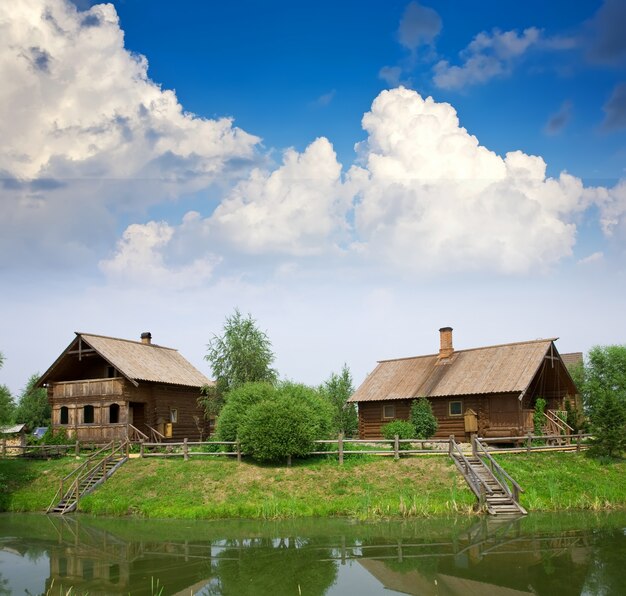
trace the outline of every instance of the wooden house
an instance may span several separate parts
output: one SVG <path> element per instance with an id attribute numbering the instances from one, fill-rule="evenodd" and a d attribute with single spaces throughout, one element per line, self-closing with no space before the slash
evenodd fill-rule
<path id="1" fill-rule="evenodd" d="M 438 354 L 381 361 L 348 401 L 358 404 L 359 436 L 363 439 L 381 438 L 381 426 L 395 419 L 408 419 L 412 401 L 419 397 L 428 397 L 439 425 L 435 437 L 444 438 L 453 435 L 461 440 L 468 439 L 472 432 L 484 437 L 500 437 L 519 436 L 533 429 L 533 416 L 536 400 L 540 397 L 547 401 L 548 414 L 563 410 L 566 399 L 580 406 L 577 389 L 554 344 L 554 338 L 454 351 L 452 339 L 452 328 L 446 326 L 440 330 L 440 349 Z"/>
<path id="2" fill-rule="evenodd" d="M 107 442 L 113 439 L 165 439 L 180 440 L 187 438 L 198 440 L 201 434 L 206 437 L 208 431 L 203 413 L 197 402 L 202 387 L 213 383 L 174 349 L 153 344 L 151 333 L 142 333 L 140 342 L 76 332 L 75 338 L 38 381 L 38 386 L 46 387 L 52 410 L 52 431 L 63 428 L 71 438 L 82 441 Z"/>

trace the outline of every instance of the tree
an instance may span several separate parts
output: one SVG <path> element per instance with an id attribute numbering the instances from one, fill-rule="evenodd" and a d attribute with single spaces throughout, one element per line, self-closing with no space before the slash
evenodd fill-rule
<path id="1" fill-rule="evenodd" d="M 39 374 L 34 374 L 29 379 L 19 398 L 19 402 L 15 411 L 15 420 L 21 423 L 25 423 L 31 431 L 40 426 L 49 426 L 51 415 L 51 408 L 48 402 L 46 389 L 35 387 L 39 378 Z"/>
<path id="2" fill-rule="evenodd" d="M 216 397 L 222 397 L 233 389 L 246 383 L 260 381 L 274 383 L 277 378 L 277 371 L 270 367 L 275 358 L 270 341 L 266 333 L 258 329 L 255 319 L 249 314 L 245 318 L 236 308 L 234 314 L 226 318 L 222 335 L 214 335 L 210 341 L 205 359 L 211 364 L 212 372 L 216 382 Z"/>
<path id="3" fill-rule="evenodd" d="M 15 403 L 10 391 L 6 385 L 0 385 L 0 425 L 8 425 L 14 423 L 14 417 Z"/>
<path id="4" fill-rule="evenodd" d="M 432 407 L 430 401 L 424 396 L 412 401 L 410 412 L 410 420 L 415 429 L 415 437 L 422 439 L 427 439 L 433 436 L 437 430 L 438 426 L 437 420 L 433 413 Z"/>
<path id="5" fill-rule="evenodd" d="M 352 378 L 348 366 L 344 364 L 340 374 L 332 373 L 328 379 L 323 383 L 320 389 L 329 401 L 333 411 L 333 431 L 336 433 L 342 432 L 345 436 L 350 437 L 354 436 L 358 430 L 358 418 L 355 405 L 351 403 L 347 403 L 348 398 L 353 394 L 354 390 Z"/>
<path id="6" fill-rule="evenodd" d="M 620 456 L 626 448 L 626 345 L 613 345 L 611 346 L 595 346 L 588 352 L 584 370 L 583 380 L 581 389 L 585 406 L 590 418 L 591 431 L 595 436 L 595 443 L 592 450 L 597 454 L 612 457 Z"/>

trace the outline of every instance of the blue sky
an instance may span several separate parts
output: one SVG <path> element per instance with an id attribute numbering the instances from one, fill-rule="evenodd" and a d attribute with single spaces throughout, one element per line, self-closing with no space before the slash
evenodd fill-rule
<path id="1" fill-rule="evenodd" d="M 2 279 L 0 349 L 7 359 L 0 380 L 17 392 L 31 373 L 45 370 L 77 330 L 131 338 L 149 329 L 157 342 L 176 347 L 208 375 L 204 346 L 235 306 L 252 313 L 274 341 L 279 371 L 286 377 L 316 384 L 347 362 L 358 384 L 377 359 L 435 352 L 439 326 L 453 325 L 458 348 L 560 335 L 561 351 L 586 350 L 597 343 L 624 343 L 623 295 L 625 288 L 626 190 L 626 4 L 617 0 L 560 3 L 360 1 L 330 2 L 170 2 L 127 0 L 105 5 L 83 0 L 18 0 L 0 7 L 0 75 L 7 84 L 0 92 L 1 175 L 0 268 Z"/>

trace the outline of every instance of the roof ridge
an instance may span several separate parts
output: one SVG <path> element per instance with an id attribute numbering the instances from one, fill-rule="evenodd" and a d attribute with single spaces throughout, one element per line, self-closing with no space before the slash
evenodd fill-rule
<path id="1" fill-rule="evenodd" d="M 77 336 L 88 336 L 117 341 L 130 343 L 148 347 L 157 348 L 178 352 L 177 348 L 173 348 L 152 343 L 147 344 L 140 341 L 114 337 L 97 334 L 81 332 L 74 331 Z"/>
<path id="2" fill-rule="evenodd" d="M 540 343 L 553 342 L 559 339 L 557 336 L 553 338 L 538 338 L 540 339 L 522 341 L 500 344 L 470 348 L 459 350 L 454 349 L 453 355 L 459 353 L 503 347 L 519 345 L 524 345 L 536 343 Z M 413 360 L 421 358 L 429 358 L 438 356 L 438 352 L 433 354 L 421 355 L 416 356 L 385 359 L 377 361 L 378 363 L 399 361 L 406 360 Z"/>

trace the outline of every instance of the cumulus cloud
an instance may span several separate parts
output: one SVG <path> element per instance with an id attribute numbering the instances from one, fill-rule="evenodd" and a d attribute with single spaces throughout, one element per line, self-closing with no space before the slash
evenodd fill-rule
<path id="1" fill-rule="evenodd" d="M 431 98 L 424 99 L 414 91 L 400 88 L 380 93 L 363 119 L 363 126 L 370 136 L 360 149 L 364 167 L 352 167 L 350 176 L 360 183 L 359 199 L 355 209 L 356 234 L 360 240 L 360 249 L 370 258 L 382 258 L 400 268 L 416 271 L 493 270 L 505 273 L 526 273 L 536 268 L 543 269 L 570 255 L 575 241 L 576 226 L 570 221 L 572 214 L 585 207 L 582 181 L 563 172 L 558 179 L 546 177 L 546 165 L 542 158 L 514 151 L 502 158 L 479 144 L 477 139 L 460 126 L 455 110 L 449 104 L 436 102 Z"/>
<path id="2" fill-rule="evenodd" d="M 556 51 L 573 49 L 577 43 L 575 39 L 566 37 L 547 37 L 537 27 L 528 27 L 521 34 L 514 30 L 504 32 L 496 28 L 490 33 L 480 32 L 467 47 L 460 51 L 461 65 L 452 65 L 446 60 L 442 60 L 435 64 L 433 81 L 438 88 L 458 90 L 474 85 L 486 83 L 494 78 L 509 76 L 517 64 L 533 49 L 548 51 Z"/>
<path id="3" fill-rule="evenodd" d="M 401 44 L 408 49 L 413 52 L 423 45 L 432 45 L 436 37 L 441 30 L 442 24 L 440 16 L 434 9 L 422 5 L 417 2 L 410 2 L 407 6 L 402 16 L 398 30 L 398 39 Z"/>
<path id="4" fill-rule="evenodd" d="M 118 241 L 115 253 L 111 258 L 100 261 L 100 268 L 109 278 L 115 281 L 145 286 L 165 286 L 174 289 L 183 289 L 202 286 L 212 277 L 213 271 L 220 259 L 212 254 L 193 259 L 189 262 L 168 263 L 175 253 L 175 235 L 184 237 L 189 232 L 188 228 L 193 227 L 198 218 L 198 214 L 190 212 L 179 227 L 172 226 L 165 222 L 152 221 L 145 224 L 132 224 L 125 230 L 122 239 Z"/>
<path id="5" fill-rule="evenodd" d="M 212 231 L 225 242 L 246 253 L 270 252 L 297 255 L 321 254 L 341 244 L 347 232 L 346 214 L 350 207 L 350 192 L 341 182 L 341 168 L 331 144 L 326 138 L 319 138 L 309 145 L 304 152 L 300 153 L 292 149 L 286 151 L 281 165 L 273 171 L 255 169 L 247 180 L 240 182 L 220 204 L 210 219 L 209 225 Z"/>
<path id="6" fill-rule="evenodd" d="M 558 111 L 550 116 L 544 128 L 545 133 L 552 136 L 560 133 L 568 124 L 571 118 L 572 112 L 572 105 L 571 101 L 565 101 L 560 107 Z"/>
<path id="7" fill-rule="evenodd" d="M 610 131 L 626 128 L 626 83 L 619 83 L 614 89 L 609 99 L 603 107 L 605 113 L 605 117 L 602 126 L 603 130 Z"/>
<path id="8" fill-rule="evenodd" d="M 39 245 L 46 234 L 39 226 L 41 219 L 78 239 L 82 228 L 100 221 L 100 216 L 116 209 L 134 210 L 204 187 L 224 173 L 254 159 L 257 138 L 233 126 L 231 118 L 212 120 L 197 117 L 184 111 L 172 90 L 165 90 L 148 78 L 146 58 L 127 51 L 113 4 L 100 4 L 82 12 L 66 0 L 25 0 L 0 4 L 0 138 L 0 172 L 4 219 L 0 223 L 0 236 L 11 238 L 33 231 L 28 241 Z M 44 247 L 72 258 L 63 248 L 64 236 Z M 118 184 L 114 181 L 128 181 L 121 193 Z M 17 221 L 23 226 L 18 230 L 8 223 Z M 89 252 L 90 246 L 81 245 L 80 250 Z M 85 181 L 93 182 L 87 189 Z"/>
<path id="9" fill-rule="evenodd" d="M 615 186 L 609 189 L 605 188 L 598 188 L 588 191 L 593 194 L 593 199 L 600 209 L 600 221 L 604 234 L 609 237 L 616 236 L 626 238 L 626 180 L 620 180 Z"/>

